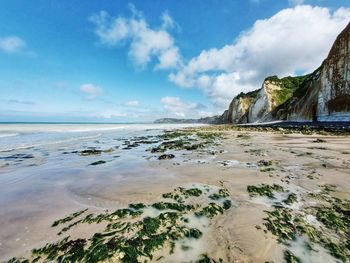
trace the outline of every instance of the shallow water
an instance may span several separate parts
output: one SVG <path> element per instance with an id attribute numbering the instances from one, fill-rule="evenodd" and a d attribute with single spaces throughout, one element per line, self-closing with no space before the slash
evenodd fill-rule
<path id="1" fill-rule="evenodd" d="M 158 175 L 152 171 L 142 168 L 147 161 L 145 157 L 151 153 L 145 151 L 153 144 L 141 144 L 137 148 L 125 149 L 125 142 L 133 137 L 150 136 L 155 136 L 167 130 L 196 125 L 114 124 L 0 124 L 0 260 L 4 260 L 26 250 L 39 246 L 53 238 L 54 234 L 49 231 L 52 221 L 78 209 L 87 207 L 98 210 L 118 207 L 120 203 L 117 189 L 122 189 L 131 184 L 141 184 L 145 182 L 152 182 Z M 82 156 L 79 152 L 87 149 L 96 149 L 106 151 L 98 155 Z M 106 162 L 99 165 L 89 165 L 100 160 Z"/>
<path id="2" fill-rule="evenodd" d="M 292 242 L 290 247 L 287 248 L 296 256 L 302 260 L 302 262 L 315 263 L 325 262 L 330 263 L 334 263 L 341 262 L 329 255 L 329 254 L 325 249 L 317 244 L 313 244 L 312 246 L 312 250 L 311 250 L 307 247 L 306 242 L 310 244 L 306 238 L 299 237 L 294 241 Z"/>

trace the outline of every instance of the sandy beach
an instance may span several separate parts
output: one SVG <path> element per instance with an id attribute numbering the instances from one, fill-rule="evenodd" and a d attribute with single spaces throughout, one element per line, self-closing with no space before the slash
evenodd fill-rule
<path id="1" fill-rule="evenodd" d="M 110 137 L 94 139 L 94 145 L 89 138 L 82 145 L 69 148 L 65 143 L 55 146 L 55 150 L 47 146 L 1 153 L 0 259 L 6 261 L 14 257 L 20 262 L 25 259 L 43 261 L 48 259 L 56 261 L 59 255 L 71 253 L 79 261 L 87 261 L 82 254 L 80 258 L 71 251 L 67 253 L 61 246 L 51 259 L 45 251 L 30 252 L 49 243 L 53 244 L 69 236 L 69 240 L 83 239 L 84 254 L 91 249 L 92 237 L 98 233 L 107 233 L 111 224 L 127 224 L 131 230 L 117 233 L 130 241 L 134 240 L 131 246 L 143 251 L 146 234 L 137 232 L 138 222 L 160 217 L 162 213 L 178 212 L 181 216 L 169 226 L 162 221 L 152 235 L 163 233 L 178 224 L 182 226 L 175 230 L 181 233 L 173 239 L 168 237 L 137 258 L 141 262 L 297 262 L 295 258 L 300 258 L 307 262 L 349 262 L 349 236 L 350 162 L 350 141 L 348 135 L 288 133 L 284 130 L 264 132 L 255 131 L 248 128 L 241 130 L 225 126 L 207 126 L 200 128 L 185 128 L 179 132 L 158 130 L 151 133 L 147 132 L 141 139 L 140 134 L 114 140 Z M 127 262 L 125 253 L 114 246 L 108 255 L 99 259 L 106 262 Z M 321 209 L 333 209 L 336 203 L 336 209 L 327 211 L 336 214 L 339 227 L 326 215 L 320 217 Z M 129 208 L 125 215 L 115 217 L 114 210 Z M 5 159 L 14 154 L 34 154 L 33 158 L 26 159 L 24 155 Z M 279 218 L 276 213 L 287 213 L 292 217 Z M 178 207 L 163 206 L 166 202 L 177 203 Z M 54 155 L 52 160 L 41 156 L 44 151 L 50 156 Z M 55 220 L 66 218 L 55 226 L 51 226 Z M 135 208 L 129 204 L 143 204 L 142 208 Z M 95 217 L 99 214 L 104 215 L 99 222 Z M 195 228 L 200 234 L 196 235 L 192 233 Z M 72 249 L 76 243 L 65 248 Z M 67 230 L 59 231 L 68 226 Z"/>

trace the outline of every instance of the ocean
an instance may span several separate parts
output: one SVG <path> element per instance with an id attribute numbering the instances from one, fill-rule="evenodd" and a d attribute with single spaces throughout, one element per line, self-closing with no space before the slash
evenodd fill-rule
<path id="1" fill-rule="evenodd" d="M 140 134 L 151 133 L 153 134 L 168 129 L 174 129 L 184 127 L 188 127 L 199 126 L 195 124 L 93 124 L 71 123 L 67 124 L 63 123 L 0 123 L 0 152 L 10 151 L 20 149 L 24 149 L 32 147 L 41 147 L 49 145 L 62 145 L 76 141 L 77 145 L 80 142 L 98 138 L 102 139 L 134 136 Z"/>

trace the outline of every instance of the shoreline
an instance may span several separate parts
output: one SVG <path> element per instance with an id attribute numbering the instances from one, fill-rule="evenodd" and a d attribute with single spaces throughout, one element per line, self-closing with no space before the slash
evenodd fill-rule
<path id="1" fill-rule="evenodd" d="M 144 149 L 155 148 L 154 152 L 148 150 L 138 158 L 146 158 L 136 169 L 128 168 L 122 173 L 112 171 L 113 165 L 103 168 L 103 164 L 88 176 L 84 174 L 85 182 L 68 195 L 66 202 L 74 204 L 70 209 L 65 208 L 64 202 L 54 215 L 41 214 L 43 221 L 38 224 L 35 217 L 27 222 L 36 226 L 37 231 L 41 228 L 50 233 L 46 240 L 37 232 L 37 243 L 32 248 L 44 245 L 46 241 L 53 242 L 59 238 L 50 225 L 54 220 L 82 209 L 88 208 L 92 213 L 100 213 L 107 208 L 111 211 L 127 207 L 128 204 L 141 202 L 148 205 L 163 201 L 162 194 L 170 192 L 179 187 L 192 187 L 199 188 L 198 184 L 227 189 L 232 207 L 208 219 L 210 224 L 203 230 L 202 244 L 212 244 L 204 250 L 206 255 L 214 260 L 226 262 L 262 262 L 267 261 L 284 262 L 286 248 L 292 251 L 297 258 L 305 253 L 304 246 L 291 242 L 290 246 L 278 242 L 278 228 L 273 232 L 265 225 L 268 214 L 264 211 L 274 211 L 275 200 L 259 193 L 270 189 L 259 188 L 257 193 L 249 193 L 246 187 L 279 184 L 283 189 L 271 190 L 278 200 L 288 197 L 289 193 L 297 194 L 297 201 L 290 205 L 283 205 L 283 209 L 291 209 L 296 215 L 306 211 L 313 213 L 308 207 L 310 202 L 317 202 L 308 195 L 321 191 L 325 185 L 335 185 L 327 195 L 349 200 L 350 196 L 348 175 L 350 171 L 349 151 L 350 145 L 348 134 L 336 135 L 317 131 L 317 134 L 301 134 L 299 130 L 294 131 L 275 129 L 268 130 L 257 128 L 250 130 L 241 127 L 207 126 L 208 127 L 182 129 L 177 132 L 195 134 L 200 133 L 201 138 L 193 140 L 188 144 L 179 134 L 172 136 L 175 132 L 168 132 L 168 137 L 162 137 L 155 145 L 159 144 L 166 148 L 164 152 L 157 146 L 148 147 Z M 105 225 L 91 224 L 71 227 L 66 233 L 75 237 L 90 236 L 95 231 L 101 231 Z M 318 248 L 319 253 L 310 252 L 310 258 L 316 262 L 320 253 L 327 260 L 336 260 L 325 251 L 319 241 L 312 245 Z M 9 251 L 2 260 L 6 260 L 13 256 L 29 255 L 28 248 Z M 176 255 L 180 258 L 186 254 L 199 257 L 190 253 L 192 250 L 175 249 Z M 171 262 L 162 249 L 155 249 L 155 255 L 165 257 L 162 262 Z M 173 154 L 175 158 L 157 160 L 163 154 Z M 108 176 L 101 181 L 85 181 L 104 176 Z M 168 142 L 183 140 L 181 145 Z M 204 147 L 197 146 L 201 142 L 206 142 Z M 197 242 L 190 243 L 195 249 Z M 123 262 L 121 257 L 114 262 Z M 196 203 L 191 197 L 188 201 Z M 130 145 L 136 142 L 131 139 Z M 323 200 L 319 205 L 327 201 Z"/>

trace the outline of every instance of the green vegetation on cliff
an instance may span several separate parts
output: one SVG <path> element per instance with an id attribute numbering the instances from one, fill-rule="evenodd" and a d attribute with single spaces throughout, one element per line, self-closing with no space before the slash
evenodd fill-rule
<path id="1" fill-rule="evenodd" d="M 303 75 L 305 76 L 300 76 L 292 77 L 290 76 L 280 79 L 276 76 L 271 76 L 266 78 L 265 81 L 270 81 L 275 83 L 279 85 L 281 88 L 280 90 L 276 90 L 274 94 L 273 95 L 274 100 L 276 101 L 276 105 L 280 105 L 287 101 L 287 100 L 293 96 L 294 91 L 298 89 L 308 75 Z"/>
<path id="2" fill-rule="evenodd" d="M 260 89 L 259 89 L 246 93 L 241 92 L 241 93 L 236 96 L 236 99 L 245 98 L 256 98 L 258 94 Z"/>

